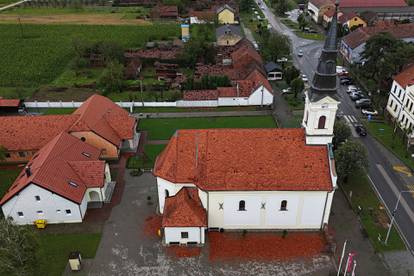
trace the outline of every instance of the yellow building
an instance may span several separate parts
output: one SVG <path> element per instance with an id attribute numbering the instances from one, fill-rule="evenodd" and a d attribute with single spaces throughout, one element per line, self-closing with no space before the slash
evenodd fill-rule
<path id="1" fill-rule="evenodd" d="M 225 4 L 217 10 L 217 16 L 219 24 L 237 24 L 237 22 L 235 20 L 235 10 L 231 7 L 229 5 Z"/>
<path id="2" fill-rule="evenodd" d="M 346 23 L 349 29 L 350 30 L 351 30 L 356 27 L 366 27 L 367 25 L 367 24 L 363 19 L 356 15 L 348 19 Z"/>

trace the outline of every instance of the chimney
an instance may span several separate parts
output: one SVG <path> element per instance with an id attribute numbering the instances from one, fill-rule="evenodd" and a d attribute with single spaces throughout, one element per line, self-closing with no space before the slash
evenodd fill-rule
<path id="1" fill-rule="evenodd" d="M 29 166 L 26 166 L 25 169 L 26 176 L 29 177 L 31 176 L 31 170 Z"/>

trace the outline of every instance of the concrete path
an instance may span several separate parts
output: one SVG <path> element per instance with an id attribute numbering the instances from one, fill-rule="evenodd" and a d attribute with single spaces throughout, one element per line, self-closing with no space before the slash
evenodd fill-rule
<path id="1" fill-rule="evenodd" d="M 244 31 L 246 37 L 249 41 L 253 43 L 254 42 L 256 42 L 252 33 L 250 29 L 246 27 L 245 26 L 242 22 L 241 25 Z"/>
<path id="2" fill-rule="evenodd" d="M 361 232 L 361 225 L 357 217 L 349 205 L 341 190 L 336 190 L 334 197 L 332 211 L 329 223 L 334 230 L 337 243 L 336 260 L 338 264 L 344 241 L 348 239 L 346 254 L 350 252 L 357 252 L 356 258 L 357 264 L 356 271 L 356 275 L 370 275 L 374 276 L 391 275 L 391 273 L 381 260 L 380 256 L 376 254 L 372 245 L 368 238 L 364 238 Z"/>
<path id="3" fill-rule="evenodd" d="M 21 1 L 7 5 L 3 7 L 0 7 L 0 12 L 1 12 L 8 9 L 19 5 L 25 3 L 23 2 L 27 2 L 30 0 L 24 0 L 22 1 Z"/>
<path id="4" fill-rule="evenodd" d="M 272 111 L 270 110 L 266 110 L 262 111 L 227 111 L 219 112 L 221 111 L 205 112 L 173 112 L 169 113 L 165 112 L 159 113 L 135 113 L 132 115 L 138 118 L 184 118 L 207 117 L 226 117 L 249 116 L 262 116 L 271 115 Z"/>

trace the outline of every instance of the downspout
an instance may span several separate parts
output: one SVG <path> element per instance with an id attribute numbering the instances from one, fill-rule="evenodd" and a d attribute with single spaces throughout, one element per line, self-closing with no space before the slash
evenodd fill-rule
<path id="1" fill-rule="evenodd" d="M 327 202 L 329 194 L 329 191 L 328 193 L 327 191 L 326 196 L 324 207 L 323 214 L 321 222 L 321 226 L 320 229 L 323 230 L 323 226 L 326 209 Z"/>

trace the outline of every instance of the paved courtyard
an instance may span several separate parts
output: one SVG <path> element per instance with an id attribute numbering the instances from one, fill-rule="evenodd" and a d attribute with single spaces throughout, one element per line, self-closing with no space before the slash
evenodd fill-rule
<path id="1" fill-rule="evenodd" d="M 157 201 L 156 194 L 156 180 L 150 173 L 146 173 L 139 177 L 131 177 L 126 170 L 125 177 L 125 186 L 122 199 L 119 205 L 113 207 L 111 215 L 104 227 L 102 239 L 94 260 L 88 261 L 82 274 L 95 275 L 228 275 L 327 275 L 334 270 L 330 257 L 322 254 L 306 260 L 261 262 L 257 261 L 234 261 L 228 262 L 210 261 L 209 254 L 208 239 L 206 245 L 199 250 L 195 257 L 178 257 L 171 254 L 161 243 L 161 239 L 153 233 L 148 233 L 148 223 L 156 214 Z"/>

